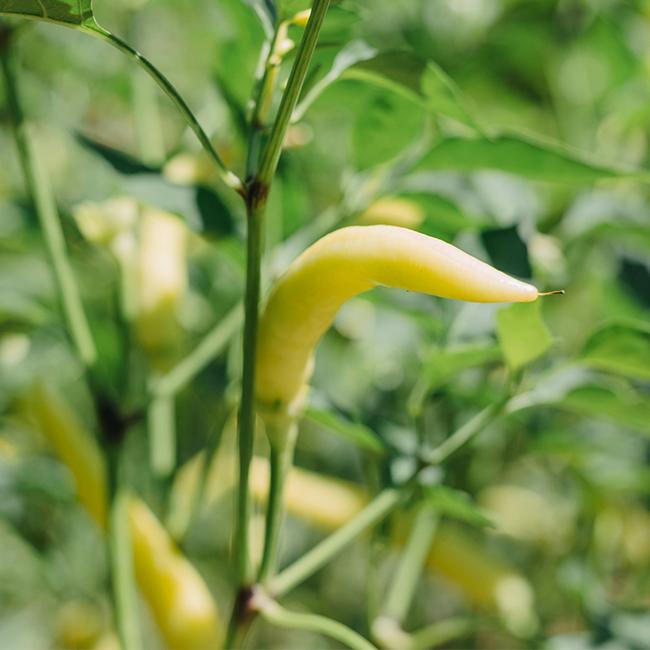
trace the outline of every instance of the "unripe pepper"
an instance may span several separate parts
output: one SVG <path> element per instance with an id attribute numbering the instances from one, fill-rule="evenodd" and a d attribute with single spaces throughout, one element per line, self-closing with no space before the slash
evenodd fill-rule
<path id="1" fill-rule="evenodd" d="M 535 287 L 517 280 L 443 241 L 405 228 L 383 225 L 346 227 L 333 232 L 319 240 L 294 261 L 274 289 L 261 318 L 258 341 L 256 394 L 263 411 L 293 414 L 299 410 L 312 370 L 314 348 L 331 323 L 342 304 L 354 296 L 377 286 L 386 286 L 472 302 L 516 302 L 533 301 L 540 295 Z"/>
<path id="2" fill-rule="evenodd" d="M 219 646 L 221 624 L 214 600 L 200 575 L 178 549 L 156 517 L 140 499 L 132 498 L 129 504 L 129 517 L 135 572 L 139 586 L 169 647 L 174 650 L 214 648 Z M 106 469 L 98 448 L 66 402 L 40 381 L 23 401 L 23 407 L 27 414 L 35 423 L 72 474 L 79 498 L 95 521 L 105 530 L 107 525 L 107 508 Z"/>

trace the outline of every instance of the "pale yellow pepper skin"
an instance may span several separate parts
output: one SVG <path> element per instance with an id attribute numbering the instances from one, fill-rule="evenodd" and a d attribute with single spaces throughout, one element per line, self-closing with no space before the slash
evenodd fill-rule
<path id="1" fill-rule="evenodd" d="M 536 300 L 539 294 L 535 287 L 510 277 L 444 241 L 402 227 L 383 225 L 344 227 L 327 235 L 310 247 L 292 263 L 271 294 L 260 321 L 258 342 L 256 394 L 261 407 L 273 412 L 298 411 L 312 370 L 313 351 L 319 340 L 332 323 L 336 314 L 343 303 L 358 294 L 378 286 L 392 287 L 459 300 L 475 302 L 523 302 Z"/>
<path id="2" fill-rule="evenodd" d="M 140 499 L 132 498 L 129 504 L 129 519 L 135 571 L 138 583 L 165 640 L 170 650 L 201 650 L 220 647 L 222 627 L 215 603 L 203 579 L 190 563 L 179 551 L 165 529 L 147 506 Z M 94 520 L 105 530 L 107 525 L 107 504 L 106 469 L 98 447 L 65 401 L 44 383 L 38 382 L 23 400 L 23 408 L 30 419 L 35 423 L 72 474 L 79 498 Z"/>

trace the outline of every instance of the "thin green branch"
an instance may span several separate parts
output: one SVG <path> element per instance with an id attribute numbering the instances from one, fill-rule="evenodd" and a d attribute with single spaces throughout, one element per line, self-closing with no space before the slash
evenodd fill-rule
<path id="1" fill-rule="evenodd" d="M 244 195 L 244 187 L 242 182 L 225 164 L 214 147 L 210 139 L 186 102 L 171 82 L 146 58 L 134 48 L 115 35 L 99 26 L 90 27 L 85 27 L 84 31 L 108 43 L 130 58 L 148 74 L 171 100 L 178 110 L 191 130 L 195 133 L 200 143 L 215 164 L 225 184 L 240 194 Z"/>
<path id="2" fill-rule="evenodd" d="M 471 634 L 475 627 L 473 621 L 467 618 L 458 617 L 436 622 L 424 627 L 410 635 L 410 648 L 413 650 L 428 650 L 461 638 L 466 637 Z"/>
<path id="3" fill-rule="evenodd" d="M 284 608 L 267 596 L 260 594 L 253 599 L 253 605 L 264 619 L 276 626 L 289 629 L 310 631 L 322 634 L 338 641 L 353 650 L 378 650 L 369 641 L 350 628 L 332 619 L 318 615 L 293 612 Z"/>
<path id="4" fill-rule="evenodd" d="M 243 365 L 242 392 L 238 422 L 239 474 L 235 536 L 235 563 L 239 585 L 243 586 L 249 579 L 249 536 L 250 500 L 249 484 L 250 466 L 253 454 L 255 427 L 255 361 L 256 357 L 261 275 L 262 235 L 262 217 L 253 216 L 248 218 L 247 259 L 245 300 L 244 308 L 245 312 L 243 340 Z"/>
<path id="5" fill-rule="evenodd" d="M 314 0 L 310 16 L 293 65 L 278 111 L 269 139 L 262 158 L 257 176 L 258 184 L 267 189 L 275 173 L 280 156 L 286 131 L 290 123 L 292 115 L 302 90 L 308 69 L 316 46 L 322 25 L 331 2 L 331 0 Z"/>
<path id="6" fill-rule="evenodd" d="M 161 397 L 174 395 L 183 388 L 217 356 L 221 353 L 227 344 L 238 330 L 243 318 L 242 304 L 240 302 L 218 322 L 215 326 L 201 341 L 194 350 L 187 355 L 175 366 L 163 375 L 152 380 L 150 384 L 150 392 L 155 396 Z"/>
<path id="7" fill-rule="evenodd" d="M 360 512 L 357 516 L 331 535 L 270 581 L 269 590 L 275 597 L 280 597 L 308 578 L 325 565 L 344 548 L 352 542 L 363 532 L 380 521 L 398 506 L 403 497 L 403 492 L 395 489 L 387 489 L 382 492 Z"/>
<path id="8" fill-rule="evenodd" d="M 258 576 L 258 583 L 265 584 L 274 573 L 277 558 L 280 534 L 284 513 L 284 506 L 283 502 L 286 479 L 293 462 L 295 444 L 298 431 L 297 424 L 293 418 L 289 418 L 277 423 L 267 422 L 267 432 L 270 444 L 270 481 L 267 508 L 264 543 L 262 560 Z"/>
<path id="9" fill-rule="evenodd" d="M 436 448 L 423 456 L 423 461 L 429 464 L 440 464 L 454 453 L 467 444 L 481 432 L 502 412 L 507 402 L 505 398 L 498 402 L 487 407 L 481 411 L 458 429 L 441 444 Z"/>
<path id="10" fill-rule="evenodd" d="M 97 358 L 96 350 L 82 303 L 79 290 L 68 256 L 57 207 L 46 173 L 35 154 L 33 142 L 21 107 L 9 50 L 2 49 L 0 57 L 5 84 L 7 100 L 15 139 L 27 189 L 38 216 L 51 262 L 64 316 L 67 323 L 69 333 L 81 361 L 87 367 L 93 366 Z"/>
<path id="11" fill-rule="evenodd" d="M 109 512 L 108 535 L 109 560 L 111 571 L 111 585 L 113 597 L 113 611 L 116 627 L 122 650 L 140 650 L 142 646 L 138 618 L 138 599 L 134 571 L 128 510 L 129 494 L 124 482 L 121 445 L 108 449 L 109 498 L 110 508 Z"/>
<path id="12" fill-rule="evenodd" d="M 167 477 L 173 470 L 176 463 L 175 400 L 173 395 L 156 396 L 149 404 L 148 415 L 149 448 L 150 458 L 150 465 L 155 475 L 159 477 Z"/>
<path id="13" fill-rule="evenodd" d="M 401 559 L 391 585 L 382 615 L 402 624 L 410 608 L 416 588 L 422 574 L 422 570 L 426 560 L 437 525 L 438 518 L 434 508 L 425 501 L 420 507 L 406 545 L 401 555 Z"/>

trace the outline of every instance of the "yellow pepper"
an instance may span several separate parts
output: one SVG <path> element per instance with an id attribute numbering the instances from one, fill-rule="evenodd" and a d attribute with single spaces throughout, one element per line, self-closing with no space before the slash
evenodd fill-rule
<path id="1" fill-rule="evenodd" d="M 166 531 L 155 516 L 141 500 L 132 497 L 129 506 L 129 516 L 135 571 L 139 585 L 166 642 L 172 650 L 218 648 L 222 629 L 215 603 L 201 576 L 178 550 Z M 62 399 L 43 383 L 39 381 L 23 402 L 24 408 L 70 471 L 74 479 L 79 498 L 95 521 L 105 530 L 107 525 L 106 488 L 106 470 L 99 450 L 88 433 L 79 422 L 75 414 Z"/>
<path id="2" fill-rule="evenodd" d="M 135 324 L 139 340 L 145 349 L 155 354 L 164 352 L 175 346 L 180 328 L 177 316 L 180 301 L 187 290 L 187 270 L 186 266 L 188 232 L 184 223 L 177 217 L 153 208 L 143 208 L 141 215 L 139 233 L 138 280 L 138 310 Z"/>
<path id="3" fill-rule="evenodd" d="M 384 225 L 346 227 L 333 232 L 319 240 L 294 261 L 275 287 L 261 316 L 258 343 L 256 393 L 263 412 L 295 414 L 300 408 L 312 370 L 314 348 L 333 320 L 340 306 L 353 296 L 377 286 L 387 286 L 460 300 L 479 302 L 509 302 L 534 301 L 540 295 L 535 287 L 515 279 L 445 242 L 405 228 Z"/>

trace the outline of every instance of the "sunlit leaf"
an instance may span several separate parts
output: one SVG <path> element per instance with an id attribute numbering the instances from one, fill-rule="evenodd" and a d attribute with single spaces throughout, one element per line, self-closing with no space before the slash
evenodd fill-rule
<path id="1" fill-rule="evenodd" d="M 435 145 L 420 162 L 416 169 L 427 170 L 450 170 L 470 172 L 485 169 L 497 170 L 525 177 L 533 180 L 573 184 L 591 183 L 606 178 L 635 177 L 634 172 L 626 171 L 587 160 L 586 158 L 556 144 L 545 143 L 524 136 L 507 134 L 491 138 L 463 138 L 457 137 L 445 138 Z"/>
<path id="2" fill-rule="evenodd" d="M 542 356 L 550 348 L 552 341 L 552 337 L 542 318 L 539 301 L 527 303 L 516 303 L 499 310 L 497 317 L 497 330 L 499 342 L 505 358 L 511 369 L 517 370 Z"/>
<path id="3" fill-rule="evenodd" d="M 646 323 L 639 322 L 634 324 L 620 323 L 607 325 L 596 332 L 589 338 L 584 347 L 582 353 L 582 360 L 591 366 L 604 371 L 640 379 L 650 380 L 650 329 Z"/>
<path id="4" fill-rule="evenodd" d="M 584 416 L 594 418 L 602 418 L 624 427 L 643 434 L 650 437 L 650 402 L 647 398 L 632 391 L 622 390 L 615 391 L 600 385 L 590 385 L 577 388 L 568 394 L 560 403 L 560 407 Z"/>
<path id="5" fill-rule="evenodd" d="M 344 78 L 359 79 L 398 92 L 426 109 L 444 116 L 452 118 L 474 129 L 480 130 L 469 106 L 469 102 L 454 82 L 438 65 L 431 61 L 425 61 L 408 52 L 384 52 L 351 68 L 344 73 Z"/>
<path id="6" fill-rule="evenodd" d="M 376 89 L 367 98 L 355 121 L 352 137 L 353 151 L 353 159 L 357 168 L 362 169 L 386 162 L 394 158 L 410 145 L 421 135 L 424 125 L 424 113 L 413 109 L 412 103 L 395 93 L 386 93 Z"/>
<path id="7" fill-rule="evenodd" d="M 93 11 L 92 0 L 0 0 L 0 14 L 15 15 L 78 27 L 89 26 L 95 26 L 95 21 Z"/>

